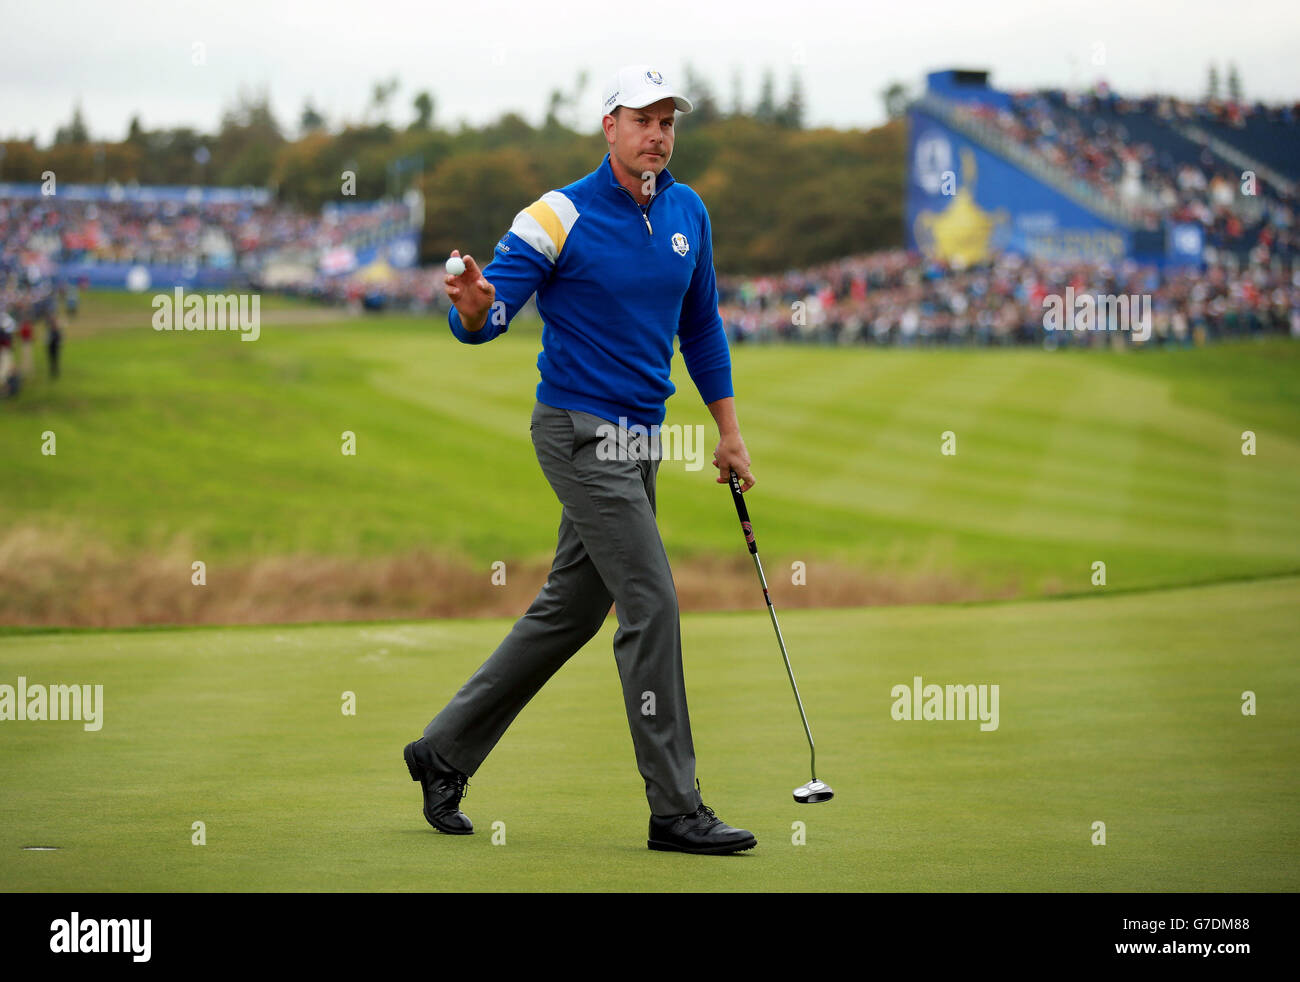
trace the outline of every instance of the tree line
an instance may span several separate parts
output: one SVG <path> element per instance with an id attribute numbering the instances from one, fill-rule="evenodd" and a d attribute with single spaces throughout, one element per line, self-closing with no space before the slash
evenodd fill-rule
<path id="1" fill-rule="evenodd" d="M 541 126 L 510 112 L 485 125 L 440 126 L 433 94 L 422 90 L 411 98 L 412 118 L 403 126 L 388 121 L 399 84 L 396 78 L 375 82 L 364 118 L 333 127 L 308 99 L 291 134 L 272 113 L 267 92 L 241 92 L 211 133 L 188 127 L 148 130 L 134 117 L 122 141 L 93 140 L 79 107 L 51 145 L 41 148 L 35 139 L 0 142 L 0 181 L 39 181 L 46 170 L 63 182 L 267 186 L 279 201 L 312 211 L 329 201 L 369 200 L 419 187 L 427 202 L 421 256 L 433 262 L 456 248 L 486 257 L 519 210 L 548 190 L 568 184 L 596 167 L 607 148 L 602 134 L 579 132 L 590 124 L 581 110 L 587 79 L 582 72 L 571 90 L 553 90 Z M 743 104 L 736 79 L 730 104 L 724 107 L 705 80 L 687 65 L 682 80 L 696 111 L 679 118 L 676 147 L 669 167 L 676 178 L 698 190 L 711 212 L 717 268 L 730 273 L 761 273 L 801 267 L 860 251 L 898 246 L 902 240 L 904 128 L 899 118 L 873 130 L 806 129 L 802 86 L 793 74 L 781 99 L 771 72 L 765 73 L 756 102 Z M 355 199 L 342 196 L 344 173 L 354 174 Z"/>

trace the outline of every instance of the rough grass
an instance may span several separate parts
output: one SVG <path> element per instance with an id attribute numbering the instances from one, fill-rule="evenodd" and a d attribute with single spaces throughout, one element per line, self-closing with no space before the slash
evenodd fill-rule
<path id="1" fill-rule="evenodd" d="M 500 571 L 461 563 L 422 551 L 355 559 L 313 555 L 256 557 L 203 570 L 203 585 L 195 585 L 190 556 L 197 554 L 192 542 L 180 538 L 158 552 L 122 555 L 97 542 L 82 543 L 69 533 L 16 528 L 0 534 L 0 623 L 18 626 L 121 627 L 135 625 L 237 624 L 480 616 L 517 616 L 526 610 L 547 577 L 550 561 L 515 562 Z M 831 607 L 979 599 L 985 592 L 940 571 L 909 571 L 897 576 L 870 575 L 834 562 L 812 562 L 796 574 L 792 561 L 764 568 L 777 609 Z M 749 610 L 763 602 L 756 570 L 742 546 L 732 557 L 695 557 L 675 564 L 674 575 L 681 610 Z"/>

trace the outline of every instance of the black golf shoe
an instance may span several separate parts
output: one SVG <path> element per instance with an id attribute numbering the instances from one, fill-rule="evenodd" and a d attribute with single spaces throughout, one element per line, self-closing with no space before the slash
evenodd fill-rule
<path id="1" fill-rule="evenodd" d="M 435 829 L 448 834 L 465 835 L 473 833 L 472 821 L 459 810 L 459 805 L 466 793 L 468 777 L 452 768 L 422 738 L 407 745 L 404 749 L 404 755 L 412 780 L 421 783 L 423 791 L 423 815 Z"/>
<path id="2" fill-rule="evenodd" d="M 660 851 L 675 851 L 696 854 L 723 854 L 747 850 L 756 846 L 756 837 L 749 831 L 728 826 L 717 818 L 713 810 L 702 803 L 695 813 L 664 817 L 652 815 L 649 824 L 648 849 Z"/>

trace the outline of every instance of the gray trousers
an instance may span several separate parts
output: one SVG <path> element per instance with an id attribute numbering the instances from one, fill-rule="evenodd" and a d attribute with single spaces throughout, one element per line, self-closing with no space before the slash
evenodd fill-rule
<path id="1" fill-rule="evenodd" d="M 608 422 L 589 413 L 559 409 L 537 402 L 532 413 L 531 434 L 538 461 L 563 507 L 555 558 L 547 580 L 530 607 L 496 649 L 424 731 L 425 739 L 446 761 L 467 775 L 475 772 L 522 709 L 556 671 L 600 630 L 613 601 L 619 624 L 613 643 L 635 754 L 652 814 L 665 816 L 694 812 L 701 802 L 695 783 L 695 759 L 684 685 L 679 616 L 675 586 L 656 520 L 655 487 L 659 462 L 644 449 L 645 440 L 630 445 L 630 459 L 601 459 L 602 434 L 597 429 Z"/>

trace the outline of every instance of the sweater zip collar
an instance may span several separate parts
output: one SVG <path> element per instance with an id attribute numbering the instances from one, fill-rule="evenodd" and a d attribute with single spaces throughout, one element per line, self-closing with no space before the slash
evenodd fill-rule
<path id="1" fill-rule="evenodd" d="M 635 198 L 617 179 L 612 169 L 611 156 L 607 151 L 602 162 L 602 168 L 606 174 L 609 185 L 619 193 L 628 197 L 641 213 L 649 234 L 653 237 L 653 228 L 649 219 L 648 213 L 653 204 L 675 180 L 666 167 L 660 173 L 656 179 L 654 192 L 644 207 L 638 203 Z"/>

